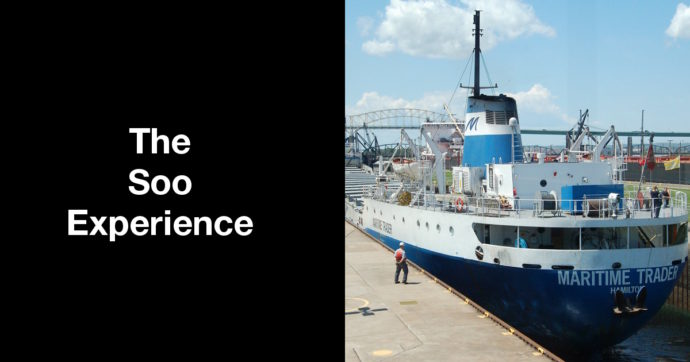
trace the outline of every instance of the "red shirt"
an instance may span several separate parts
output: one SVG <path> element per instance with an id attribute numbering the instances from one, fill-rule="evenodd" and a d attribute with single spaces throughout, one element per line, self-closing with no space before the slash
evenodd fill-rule
<path id="1" fill-rule="evenodd" d="M 399 262 L 404 259 L 406 258 L 405 251 L 402 249 L 400 248 L 396 250 L 395 254 L 395 258 L 397 262 Z"/>

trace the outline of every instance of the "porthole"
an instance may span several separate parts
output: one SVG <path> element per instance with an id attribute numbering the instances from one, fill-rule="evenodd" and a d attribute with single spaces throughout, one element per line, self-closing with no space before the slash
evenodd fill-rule
<path id="1" fill-rule="evenodd" d="M 417 220 L 417 226 L 420 227 L 420 222 L 421 221 Z"/>
<path id="2" fill-rule="evenodd" d="M 373 210 L 374 215 L 376 212 L 375 207 Z"/>
<path id="3" fill-rule="evenodd" d="M 484 255 L 484 254 L 483 250 L 481 246 L 477 246 L 475 250 L 475 254 L 478 260 L 482 260 Z"/>
<path id="4" fill-rule="evenodd" d="M 545 187 L 547 185 L 547 181 L 544 179 L 543 178 L 540 182 L 540 186 Z"/>
<path id="5" fill-rule="evenodd" d="M 429 224 L 427 221 L 425 224 L 427 230 L 429 230 Z"/>
<path id="6" fill-rule="evenodd" d="M 439 232 L 440 234 L 441 229 L 440 224 L 437 224 L 436 226 L 437 232 Z"/>
<path id="7" fill-rule="evenodd" d="M 397 219 L 396 218 L 394 214 L 393 216 L 393 220 Z"/>
<path id="8" fill-rule="evenodd" d="M 451 225 L 451 227 L 449 227 L 449 233 L 452 235 L 454 235 L 454 229 Z"/>
<path id="9" fill-rule="evenodd" d="M 379 212 L 382 217 L 382 210 L 379 211 Z"/>
<path id="10" fill-rule="evenodd" d="M 403 216 L 402 221 L 404 223 L 405 223 L 405 219 Z"/>

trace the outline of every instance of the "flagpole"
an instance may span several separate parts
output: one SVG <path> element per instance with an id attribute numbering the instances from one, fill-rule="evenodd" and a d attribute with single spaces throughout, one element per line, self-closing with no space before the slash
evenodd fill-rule
<path id="1" fill-rule="evenodd" d="M 672 139 L 669 139 L 669 144 L 668 155 L 668 159 L 671 160 L 672 152 L 671 147 L 672 149 Z"/>

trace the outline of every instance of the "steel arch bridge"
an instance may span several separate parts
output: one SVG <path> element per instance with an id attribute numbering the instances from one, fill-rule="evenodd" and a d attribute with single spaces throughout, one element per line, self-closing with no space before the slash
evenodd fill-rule
<path id="1" fill-rule="evenodd" d="M 450 115 L 421 109 L 407 108 L 398 108 L 396 109 L 389 109 L 379 110 L 348 116 L 345 117 L 346 128 L 345 133 L 345 148 L 346 156 L 353 157 L 359 155 L 361 162 L 370 166 L 383 152 L 381 148 L 388 145 L 380 145 L 375 134 L 370 134 L 369 130 L 376 129 L 394 129 L 398 130 L 403 128 L 419 130 L 424 122 L 430 122 L 436 123 L 447 122 L 451 122 Z"/>
<path id="2" fill-rule="evenodd" d="M 427 119 L 431 122 L 452 122 L 448 114 L 435 112 L 427 110 L 408 108 L 399 108 L 397 109 L 390 109 L 378 110 L 355 115 L 345 116 L 346 130 L 352 132 L 361 129 L 399 129 L 403 128 L 410 129 L 420 129 L 422 123 L 424 123 Z M 569 131 L 565 130 L 530 129 L 521 128 L 521 134 L 544 135 L 566 135 Z M 657 137 L 665 137 L 690 138 L 690 132 L 662 132 L 655 132 Z M 640 131 L 635 131 L 629 132 L 617 130 L 618 136 L 627 136 L 640 137 Z M 455 113 L 453 116 L 459 124 L 464 123 L 464 116 L 459 118 Z M 601 131 L 590 131 L 594 135 L 602 135 L 607 131 L 603 130 Z M 645 136 L 649 136 L 649 131 L 645 129 Z"/>
<path id="3" fill-rule="evenodd" d="M 448 114 L 435 112 L 421 109 L 405 108 L 399 108 L 397 109 L 388 109 L 373 111 L 355 115 L 346 116 L 346 128 L 352 130 L 361 128 L 376 129 L 399 129 L 403 128 L 414 129 L 419 129 L 424 122 L 452 122 Z"/>

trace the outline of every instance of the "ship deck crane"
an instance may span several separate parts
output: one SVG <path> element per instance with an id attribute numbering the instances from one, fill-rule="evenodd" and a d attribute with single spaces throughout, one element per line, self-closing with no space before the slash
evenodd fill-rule
<path id="1" fill-rule="evenodd" d="M 615 155 L 615 148 L 617 142 L 618 149 L 622 150 L 621 144 L 618 138 L 613 124 L 608 131 L 604 135 L 594 148 L 593 153 L 592 161 L 599 162 L 601 153 L 611 140 L 614 140 L 614 157 Z"/>
<path id="2" fill-rule="evenodd" d="M 464 132 L 461 130 L 457 121 L 454 117 L 453 115 L 446 104 L 445 105 L 445 102 L 443 106 L 453 123 L 458 133 L 463 141 L 464 143 Z"/>
<path id="3" fill-rule="evenodd" d="M 585 126 L 584 125 L 586 120 L 588 116 L 588 109 L 586 109 L 585 112 L 580 114 L 580 118 L 577 124 L 577 131 L 574 131 L 575 127 L 574 125 L 568 133 L 568 140 L 569 140 L 571 144 L 581 135 Z"/>
<path id="4" fill-rule="evenodd" d="M 445 160 L 446 152 L 441 152 L 441 151 L 433 140 L 432 135 L 428 132 L 421 132 L 427 143 L 431 149 L 435 157 L 435 159 L 433 167 L 436 172 L 439 194 L 445 194 Z"/>
<path id="5" fill-rule="evenodd" d="M 576 154 L 580 152 L 580 146 L 585 137 L 590 137 L 594 142 L 598 142 L 590 132 L 588 126 L 583 126 L 583 129 L 579 133 L 576 139 L 575 139 L 567 150 L 568 158 L 568 162 L 577 162 Z"/>

